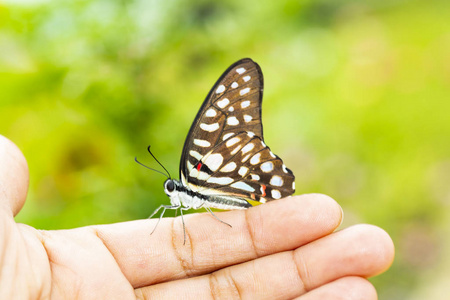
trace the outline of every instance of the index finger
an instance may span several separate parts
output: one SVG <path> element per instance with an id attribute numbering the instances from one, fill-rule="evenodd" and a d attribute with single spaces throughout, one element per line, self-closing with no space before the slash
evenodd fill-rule
<path id="1" fill-rule="evenodd" d="M 217 213 L 218 218 L 232 225 L 232 229 L 219 222 L 207 213 L 184 216 L 187 236 L 186 245 L 183 245 L 183 231 L 180 217 L 162 219 L 155 233 L 151 235 L 156 219 L 95 226 L 98 236 L 113 255 L 126 277 L 135 288 L 177 279 L 209 273 L 227 266 L 236 264 L 274 253 L 294 249 L 333 232 L 341 224 L 342 211 L 335 201 L 324 195 L 313 194 L 309 195 L 296 196 L 278 200 L 243 211 L 233 211 Z"/>

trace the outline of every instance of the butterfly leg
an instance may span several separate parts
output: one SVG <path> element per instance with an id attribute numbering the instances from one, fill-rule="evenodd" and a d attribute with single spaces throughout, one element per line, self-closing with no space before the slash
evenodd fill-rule
<path id="1" fill-rule="evenodd" d="M 176 210 L 181 206 L 179 205 L 172 206 L 168 205 L 162 205 L 156 209 L 148 218 L 152 218 L 162 207 L 163 209 L 162 213 L 161 213 L 157 223 L 156 224 L 153 230 L 150 234 L 150 235 L 153 234 L 162 218 L 164 214 L 167 209 L 174 209 Z M 184 226 L 184 221 L 183 224 Z"/>
<path id="2" fill-rule="evenodd" d="M 183 226 L 184 240 L 183 245 L 185 245 L 186 239 L 186 235 L 185 224 L 183 216 L 183 210 L 188 210 L 191 208 L 189 207 L 181 207 L 180 209 L 180 213 L 182 221 Z"/>
<path id="3" fill-rule="evenodd" d="M 209 207 L 205 206 L 204 208 L 213 215 L 214 218 L 224 224 L 230 226 L 228 227 L 232 227 L 232 225 L 231 225 L 228 223 L 227 223 L 224 221 L 218 218 Z"/>

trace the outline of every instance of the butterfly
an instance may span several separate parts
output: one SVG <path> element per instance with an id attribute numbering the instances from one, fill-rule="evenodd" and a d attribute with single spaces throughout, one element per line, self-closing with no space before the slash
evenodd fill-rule
<path id="1" fill-rule="evenodd" d="M 184 210 L 204 208 L 220 221 L 226 224 L 215 216 L 210 208 L 225 209 L 246 209 L 252 206 L 291 195 L 295 192 L 295 177 L 292 171 L 286 167 L 281 158 L 274 154 L 264 142 L 261 115 L 261 110 L 263 91 L 263 76 L 260 66 L 249 58 L 244 58 L 231 65 L 222 75 L 211 89 L 196 116 L 185 140 L 179 167 L 180 181 L 169 177 L 164 183 L 164 190 L 170 199 L 170 205 L 161 205 L 150 217 L 150 218 L 163 208 L 159 221 L 167 209 L 180 210 L 181 217 Z"/>

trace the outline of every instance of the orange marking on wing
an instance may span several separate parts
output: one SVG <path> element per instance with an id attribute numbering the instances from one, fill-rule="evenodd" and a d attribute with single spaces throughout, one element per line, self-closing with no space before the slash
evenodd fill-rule
<path id="1" fill-rule="evenodd" d="M 262 197 L 266 196 L 266 187 L 263 183 L 261 186 L 262 193 Z"/>

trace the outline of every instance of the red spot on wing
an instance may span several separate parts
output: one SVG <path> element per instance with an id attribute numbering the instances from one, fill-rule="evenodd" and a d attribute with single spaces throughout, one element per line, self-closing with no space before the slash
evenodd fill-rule
<path id="1" fill-rule="evenodd" d="M 262 193 L 262 197 L 266 196 L 266 186 L 262 184 L 261 187 Z"/>
<path id="2" fill-rule="evenodd" d="M 199 172 L 202 166 L 202 163 L 199 162 L 197 165 L 197 169 Z"/>

